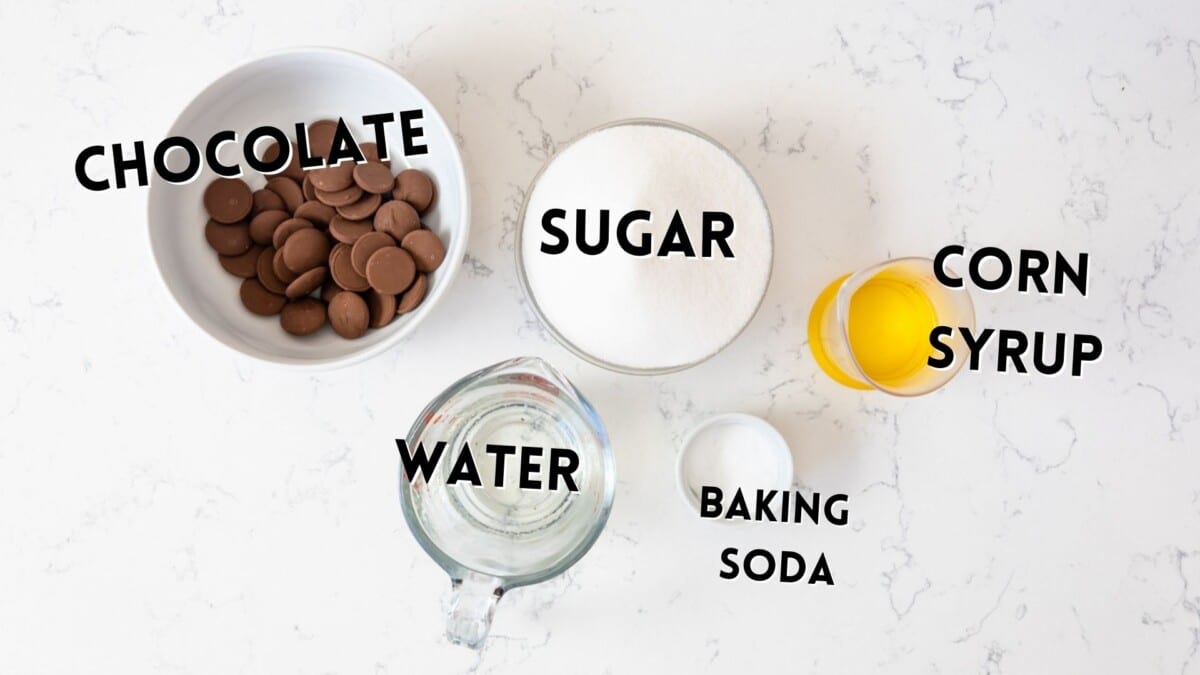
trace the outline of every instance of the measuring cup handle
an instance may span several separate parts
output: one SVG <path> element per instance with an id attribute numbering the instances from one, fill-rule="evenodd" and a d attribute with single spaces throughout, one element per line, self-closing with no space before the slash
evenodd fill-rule
<path id="1" fill-rule="evenodd" d="M 463 578 L 452 580 L 452 596 L 447 621 L 447 636 L 451 643 L 477 649 L 481 647 L 488 633 L 497 603 L 504 591 L 498 578 L 468 572 Z"/>

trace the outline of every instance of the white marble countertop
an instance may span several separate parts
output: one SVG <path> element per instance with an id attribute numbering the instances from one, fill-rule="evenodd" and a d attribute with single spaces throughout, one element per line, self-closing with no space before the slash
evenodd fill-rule
<path id="1" fill-rule="evenodd" d="M 1197 286 L 1200 282 L 1200 9 L 1191 2 L 1019 3 L 705 3 L 336 3 L 205 0 L 112 7 L 69 0 L 0 8 L 5 159 L 0 176 L 0 673 L 820 672 L 825 673 L 1200 673 L 1200 426 Z M 159 138 L 194 93 L 238 62 L 284 46 L 345 46 L 390 62 L 429 96 L 458 134 L 473 192 L 472 236 L 459 280 L 426 324 L 399 348 L 357 367 L 312 375 L 259 365 L 232 354 L 183 321 L 156 277 L 145 245 L 144 190 L 88 194 L 72 178 L 73 156 L 88 144 Z M 557 144 L 594 125 L 629 116 L 661 116 L 700 128 L 734 150 L 761 184 L 776 224 L 777 262 L 767 301 L 746 334 L 715 359 L 680 375 L 626 378 L 583 364 L 542 333 L 517 284 L 513 261 L 514 223 L 526 184 Z M 542 355 L 572 376 L 609 424 L 620 477 L 610 523 L 592 551 L 564 577 L 505 596 L 482 654 L 447 644 L 442 632 L 448 580 L 408 534 L 397 500 L 395 439 L 430 396 L 467 371 L 518 354 Z M 1091 253 L 1093 268 L 1089 298 L 977 294 L 981 326 L 1098 333 L 1107 353 L 1079 379 L 964 372 L 941 392 L 911 400 L 841 389 L 817 370 L 806 345 L 805 318 L 816 292 L 834 276 L 895 255 L 929 255 L 949 242 Z M 677 441 L 698 419 L 727 410 L 765 415 L 792 443 L 801 488 L 850 494 L 850 526 L 721 526 L 690 515 L 672 484 Z M 827 555 L 836 586 L 719 580 L 719 551 L 729 545 Z"/>

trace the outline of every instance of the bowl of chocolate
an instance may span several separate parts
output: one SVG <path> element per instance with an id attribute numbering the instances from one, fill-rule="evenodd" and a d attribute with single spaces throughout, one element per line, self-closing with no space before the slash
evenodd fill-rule
<path id="1" fill-rule="evenodd" d="M 151 248 L 161 277 L 180 308 L 203 331 L 237 352 L 268 362 L 312 368 L 343 366 L 377 355 L 413 332 L 451 284 L 464 255 L 469 229 L 469 187 L 453 134 L 429 101 L 393 69 L 368 57 L 341 50 L 313 48 L 281 52 L 241 65 L 206 88 L 185 108 L 162 142 L 145 154 L 151 172 L 148 211 Z"/>

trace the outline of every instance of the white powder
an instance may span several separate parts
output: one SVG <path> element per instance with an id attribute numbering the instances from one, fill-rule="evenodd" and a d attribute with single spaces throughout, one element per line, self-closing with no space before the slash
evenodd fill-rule
<path id="1" fill-rule="evenodd" d="M 737 488 L 752 494 L 757 489 L 768 490 L 786 488 L 791 482 L 785 455 L 789 451 L 777 439 L 758 426 L 736 421 L 727 421 L 704 427 L 690 442 L 685 459 L 682 476 L 687 490 L 698 496 L 703 486 L 719 487 L 723 492 L 727 503 Z"/>
<path id="2" fill-rule="evenodd" d="M 649 370 L 681 367 L 711 356 L 733 340 L 754 314 L 768 282 L 773 255 L 769 216 L 752 177 L 724 149 L 687 131 L 651 123 L 613 126 L 587 135 L 560 152 L 545 169 L 527 202 L 522 233 L 522 257 L 529 288 L 542 314 L 563 338 L 594 358 L 628 369 Z M 632 224 L 629 239 L 636 243 L 648 232 L 656 254 L 677 209 L 697 257 L 671 252 L 667 257 L 630 255 L 616 243 L 616 226 L 622 216 L 633 210 L 651 211 L 651 221 Z M 702 257 L 702 215 L 706 210 L 729 213 L 735 229 L 727 241 L 734 257 L 726 258 L 715 244 L 712 257 Z M 577 246 L 576 209 L 586 209 L 586 240 L 594 244 L 600 237 L 600 209 L 610 210 L 609 246 L 599 255 L 585 255 Z M 555 222 L 571 239 L 566 252 L 547 255 L 540 247 L 557 239 L 542 228 L 543 214 L 553 208 L 566 209 L 567 216 Z"/>

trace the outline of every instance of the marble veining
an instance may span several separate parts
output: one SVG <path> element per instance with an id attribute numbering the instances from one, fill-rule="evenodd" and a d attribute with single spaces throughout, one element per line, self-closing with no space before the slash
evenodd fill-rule
<path id="1" fill-rule="evenodd" d="M 6 147 L 0 178 L 0 580 L 0 673 L 820 672 L 825 673 L 1200 673 L 1200 412 L 1196 288 L 1200 281 L 1200 8 L 1189 2 L 808 4 L 777 2 L 404 3 L 210 0 L 116 5 L 63 1 L 0 7 L 0 75 L 11 95 L 0 111 Z M 391 352 L 355 367 L 313 376 L 266 366 L 232 355 L 183 320 L 156 277 L 145 238 L 143 191 L 88 193 L 74 182 L 70 165 L 83 145 L 159 138 L 198 89 L 239 62 L 276 49 L 315 44 L 348 47 L 387 61 L 423 90 L 453 127 L 472 185 L 472 236 L 458 281 L 424 327 Z M 515 222 L 530 179 L 560 145 L 596 124 L 632 116 L 664 117 L 697 127 L 732 149 L 758 179 L 775 220 L 776 260 L 770 293 L 747 332 L 714 360 L 670 377 L 632 378 L 597 370 L 557 346 L 522 295 L 514 267 Z M 620 471 L 612 519 L 591 553 L 561 578 L 505 596 L 483 652 L 452 647 L 441 635 L 449 582 L 409 535 L 398 507 L 394 443 L 428 399 L 466 371 L 518 354 L 543 355 L 573 378 L 609 425 Z M 831 278 L 895 255 L 928 255 L 951 242 L 1091 253 L 1089 297 L 976 293 L 979 325 L 1100 334 L 1107 353 L 1079 379 L 964 372 L 944 390 L 912 400 L 841 389 L 816 369 L 804 330 L 811 299 Z M 850 494 L 850 524 L 721 526 L 689 515 L 672 482 L 677 443 L 703 417 L 732 410 L 765 415 L 793 445 L 798 491 Z M 719 553 L 726 545 L 827 555 L 835 587 L 719 580 Z"/>

